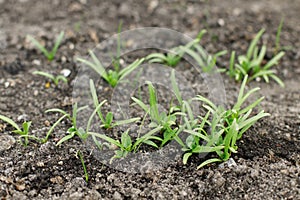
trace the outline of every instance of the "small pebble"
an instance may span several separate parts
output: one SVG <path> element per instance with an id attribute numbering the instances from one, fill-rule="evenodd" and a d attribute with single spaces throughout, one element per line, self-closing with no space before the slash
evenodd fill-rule
<path id="1" fill-rule="evenodd" d="M 39 92 L 37 91 L 39 90 L 34 90 L 34 94 L 33 92 L 34 96 L 37 96 Z"/>
<path id="2" fill-rule="evenodd" d="M 19 116 L 18 115 L 17 121 L 19 122 L 23 122 L 21 121 L 25 122 L 23 121 L 28 121 L 29 116 L 27 114 L 23 114 Z"/>
<path id="3" fill-rule="evenodd" d="M 8 88 L 10 84 L 9 82 L 5 82 L 4 85 L 5 88 Z"/>
<path id="4" fill-rule="evenodd" d="M 71 70 L 67 69 L 63 69 L 60 73 L 64 76 L 67 77 L 71 74 Z"/>
<path id="5" fill-rule="evenodd" d="M 218 18 L 218 23 L 221 27 L 225 25 L 225 23 L 224 19 L 220 18 L 219 20 Z"/>
<path id="6" fill-rule="evenodd" d="M 41 61 L 36 59 L 32 61 L 32 64 L 39 66 L 41 65 Z"/>

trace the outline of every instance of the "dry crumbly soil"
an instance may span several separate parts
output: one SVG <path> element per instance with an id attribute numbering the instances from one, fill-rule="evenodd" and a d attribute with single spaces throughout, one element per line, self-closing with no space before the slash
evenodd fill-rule
<path id="1" fill-rule="evenodd" d="M 94 0 L 60 1 L 15 0 L 11 1 L 0 0 L 0 114 L 9 116 L 20 124 L 22 120 L 32 120 L 32 134 L 42 137 L 59 116 L 55 114 L 44 114 L 45 109 L 57 107 L 71 112 L 72 102 L 72 87 L 78 68 L 75 58 L 86 55 L 86 51 L 116 32 L 119 20 L 123 20 L 123 30 L 150 26 L 170 28 L 194 37 L 200 29 L 206 28 L 209 32 L 204 38 L 202 44 L 211 53 L 226 49 L 244 53 L 251 39 L 262 27 L 267 30 L 262 39 L 268 46 L 267 58 L 272 55 L 277 27 L 283 15 L 285 19 L 281 39 L 281 45 L 290 47 L 282 61 L 276 68 L 279 76 L 284 80 L 286 87 L 282 89 L 274 83 L 252 82 L 249 87 L 260 86 L 260 94 L 266 97 L 261 106 L 265 111 L 271 113 L 271 117 L 262 119 L 249 130 L 238 143 L 238 153 L 232 156 L 237 165 L 221 167 L 215 164 L 196 171 L 198 160 L 194 159 L 187 165 L 177 162 L 159 171 L 137 174 L 121 172 L 102 164 L 92 156 L 79 139 L 72 140 L 58 147 L 54 145 L 65 133 L 70 124 L 67 120 L 57 128 L 46 144 L 41 145 L 32 141 L 25 147 L 16 142 L 6 149 L 4 144 L 9 145 L 11 135 L 18 141 L 17 136 L 10 132 L 11 128 L 0 121 L 1 144 L 0 161 L 0 198 L 5 199 L 300 199 L 300 88 L 299 81 L 300 41 L 299 37 L 300 27 L 300 0 L 244 1 L 192 1 L 171 0 L 159 1 L 154 0 L 144 1 L 98 1 Z M 55 37 L 61 30 L 65 30 L 66 35 L 54 61 L 50 62 L 28 42 L 25 35 L 32 34 L 50 47 Z M 52 85 L 47 89 L 45 79 L 31 74 L 35 70 L 41 70 L 59 74 L 62 69 L 70 69 L 69 84 L 60 84 L 57 88 Z M 232 105 L 237 95 L 239 85 L 223 75 L 227 98 L 227 103 Z M 83 151 L 90 179 L 88 183 L 85 182 L 81 162 L 74 155 L 79 148 Z M 218 65 L 222 67 L 228 65 L 229 58 L 225 56 L 218 61 Z"/>

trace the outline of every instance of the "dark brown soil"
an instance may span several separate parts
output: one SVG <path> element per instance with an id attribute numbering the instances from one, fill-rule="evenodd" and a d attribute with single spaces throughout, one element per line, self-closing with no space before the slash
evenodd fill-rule
<path id="1" fill-rule="evenodd" d="M 282 88 L 274 83 L 252 82 L 249 87 L 260 86 L 259 94 L 266 97 L 261 107 L 272 116 L 262 119 L 249 130 L 238 143 L 238 153 L 232 156 L 237 165 L 229 166 L 211 165 L 196 171 L 197 158 L 187 165 L 176 162 L 158 171 L 139 174 L 121 172 L 102 164 L 94 158 L 78 138 L 57 147 L 56 142 L 65 134 L 70 122 L 64 121 L 54 132 L 47 143 L 42 145 L 31 140 L 27 148 L 16 142 L 9 148 L 0 152 L 0 195 L 2 199 L 300 199 L 300 88 L 299 84 L 300 68 L 300 41 L 299 37 L 300 27 L 300 1 L 296 0 L 281 1 L 277 0 L 267 1 L 192 1 L 158 1 L 154 0 L 144 1 L 112 1 L 80 0 L 51 1 L 23 0 L 6 1 L 0 0 L 0 114 L 10 117 L 20 124 L 24 120 L 32 121 L 32 134 L 40 137 L 44 136 L 52 123 L 60 116 L 43 112 L 50 108 L 60 108 L 71 112 L 72 105 L 72 85 L 79 69 L 74 58 L 78 56 L 84 57 L 87 51 L 116 32 L 120 20 L 123 21 L 123 30 L 150 26 L 171 28 L 194 38 L 200 29 L 206 28 L 208 33 L 201 42 L 207 51 L 213 53 L 222 50 L 234 50 L 241 54 L 245 52 L 251 39 L 262 28 L 267 29 L 262 41 L 268 45 L 268 56 L 272 55 L 277 28 L 282 17 L 285 16 L 280 45 L 290 47 L 280 64 L 276 67 L 279 76 L 284 80 L 286 87 Z M 54 61 L 50 62 L 30 44 L 26 37 L 27 33 L 33 35 L 50 47 L 54 39 L 63 29 L 66 35 Z M 59 74 L 63 68 L 71 70 L 68 84 L 60 84 L 57 88 L 52 84 L 49 89 L 45 85 L 47 81 L 42 77 L 31 75 L 35 69 Z M 228 106 L 236 100 L 239 85 L 223 75 Z M 1 145 L 8 142 L 11 135 L 18 141 L 18 136 L 10 132 L 11 128 L 0 121 Z M 89 183 L 85 182 L 81 162 L 75 155 L 80 148 L 83 152 L 90 178 Z M 224 56 L 217 63 L 222 67 L 228 65 L 229 56 Z"/>

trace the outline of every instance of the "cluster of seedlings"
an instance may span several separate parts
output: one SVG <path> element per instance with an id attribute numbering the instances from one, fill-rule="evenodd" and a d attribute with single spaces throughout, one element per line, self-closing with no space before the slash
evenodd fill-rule
<path id="1" fill-rule="evenodd" d="M 101 150 L 106 147 L 114 147 L 114 155 L 110 161 L 125 157 L 131 152 L 138 152 L 142 145 L 157 149 L 164 147 L 171 141 L 175 141 L 182 147 L 182 163 L 186 164 L 192 154 L 209 153 L 213 156 L 198 165 L 198 169 L 213 162 L 222 162 L 228 160 L 232 153 L 236 153 L 238 148 L 236 143 L 249 128 L 258 120 L 269 115 L 262 110 L 257 112 L 257 107 L 263 99 L 262 97 L 247 105 L 243 105 L 248 101 L 248 97 L 260 89 L 256 87 L 245 93 L 245 88 L 248 82 L 261 77 L 267 82 L 272 79 L 282 86 L 285 86 L 272 69 L 284 55 L 283 51 L 276 51 L 273 58 L 265 63 L 266 45 L 259 48 L 258 42 L 264 32 L 263 28 L 251 42 L 246 55 L 239 55 L 236 62 L 236 52 L 231 52 L 230 64 L 227 69 L 217 69 L 232 78 L 241 82 L 240 89 L 237 100 L 232 108 L 227 109 L 222 106 L 216 105 L 209 99 L 203 96 L 199 95 L 187 100 L 183 99 L 175 78 L 175 72 L 173 68 L 170 78 L 173 93 L 176 101 L 172 102 L 170 107 L 165 111 L 159 111 L 157 90 L 152 82 L 146 82 L 149 97 L 147 103 L 136 97 L 132 96 L 132 106 L 138 107 L 143 111 L 143 115 L 119 121 L 114 119 L 114 112 L 103 112 L 103 107 L 107 100 L 99 102 L 94 81 L 90 79 L 90 92 L 93 102 L 93 111 L 88 119 L 86 127 L 78 127 L 77 121 L 78 115 L 90 106 L 78 107 L 76 103 L 71 114 L 57 108 L 47 110 L 46 112 L 56 112 L 62 115 L 51 127 L 44 138 L 38 138 L 30 134 L 30 122 L 24 122 L 21 128 L 10 118 L 0 115 L 0 119 L 14 127 L 14 132 L 20 135 L 22 144 L 28 145 L 30 139 L 43 143 L 47 142 L 55 127 L 66 118 L 73 124 L 66 130 L 67 134 L 58 141 L 57 146 L 76 136 L 83 140 L 92 138 L 96 146 Z M 93 52 L 89 51 L 92 61 L 80 58 L 76 59 L 93 70 L 113 88 L 117 86 L 119 82 L 127 77 L 131 72 L 138 69 L 142 63 L 160 63 L 175 68 L 185 55 L 189 56 L 202 67 L 203 73 L 215 73 L 217 58 L 228 52 L 222 51 L 208 56 L 199 43 L 206 31 L 202 30 L 193 41 L 183 46 L 175 47 L 169 54 L 153 53 L 145 57 L 136 60 L 125 68 L 121 68 L 119 62 L 121 43 L 118 37 L 118 58 L 114 59 L 113 69 L 107 70 Z M 118 138 L 106 133 L 111 128 L 131 124 L 147 128 L 147 132 L 133 138 L 131 129 L 124 130 Z M 62 31 L 50 53 L 30 35 L 30 39 L 49 61 L 53 60 L 64 35 Z M 34 74 L 44 76 L 50 79 L 57 85 L 60 81 L 67 82 L 66 77 L 58 76 L 35 70 Z M 194 113 L 192 107 L 195 102 L 203 106 L 205 114 Z M 105 130 L 100 133 L 91 130 L 91 126 L 96 117 L 98 121 L 100 129 Z M 87 181 L 88 179 L 87 172 L 81 152 L 77 153 L 81 160 Z M 278 34 L 281 30 L 281 24 Z"/>

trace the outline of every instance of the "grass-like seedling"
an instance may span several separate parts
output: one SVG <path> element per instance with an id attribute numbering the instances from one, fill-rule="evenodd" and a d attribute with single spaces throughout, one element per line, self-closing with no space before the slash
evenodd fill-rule
<path id="1" fill-rule="evenodd" d="M 160 139 L 161 142 L 161 146 L 165 145 L 168 142 L 176 137 L 181 131 L 181 130 L 177 125 L 177 116 L 183 116 L 186 114 L 180 111 L 180 109 L 183 102 L 178 86 L 176 83 L 175 78 L 175 72 L 176 71 L 172 70 L 171 78 L 172 88 L 173 86 L 173 91 L 180 105 L 176 106 L 170 106 L 169 110 L 166 112 L 162 111 L 160 112 L 158 108 L 158 103 L 157 98 L 156 91 L 152 83 L 150 82 L 146 82 L 148 86 L 149 98 L 149 105 L 147 105 L 140 100 L 132 96 L 132 100 L 140 107 L 144 110 L 146 114 L 144 115 L 150 114 L 151 122 L 148 127 L 152 128 L 161 127 L 161 131 L 163 135 L 162 139 Z"/>
<path id="2" fill-rule="evenodd" d="M 54 58 L 61 43 L 64 36 L 64 32 L 62 31 L 57 38 L 53 47 L 51 51 L 49 51 L 41 44 L 35 39 L 32 36 L 28 35 L 29 40 L 42 52 L 49 61 L 52 61 Z"/>
<path id="3" fill-rule="evenodd" d="M 199 43 L 206 32 L 206 30 L 201 30 L 198 35 L 195 39 L 184 46 L 182 46 L 176 47 L 171 50 L 172 51 L 165 54 L 163 53 L 155 53 L 149 54 L 146 58 L 146 60 L 150 63 L 159 63 L 164 64 L 169 66 L 174 67 L 180 62 L 183 56 L 186 52 L 186 49 L 190 49 L 193 48 L 194 45 Z"/>
<path id="4" fill-rule="evenodd" d="M 65 83 L 69 82 L 68 81 L 63 75 L 58 75 L 56 76 L 52 74 L 46 72 L 40 71 L 34 71 L 33 74 L 43 76 L 50 79 L 56 86 L 60 83 L 58 82 L 61 81 Z"/>
<path id="5" fill-rule="evenodd" d="M 230 60 L 230 65 L 227 73 L 230 77 L 235 79 L 237 81 L 242 81 L 246 75 L 250 75 L 248 81 L 261 77 L 268 83 L 270 78 L 277 82 L 280 86 L 284 87 L 284 83 L 282 81 L 279 77 L 275 75 L 275 70 L 270 70 L 274 65 L 278 64 L 279 60 L 286 54 L 282 51 L 277 54 L 270 60 L 265 64 L 263 64 L 264 58 L 265 57 L 267 48 L 266 45 L 263 45 L 260 50 L 257 44 L 259 40 L 264 32 L 264 29 L 261 29 L 252 41 L 247 51 L 247 54 L 238 56 L 238 63 L 235 63 L 235 52 L 232 52 Z"/>
<path id="6" fill-rule="evenodd" d="M 120 70 L 121 65 L 120 65 L 121 49 L 121 44 L 122 46 L 121 40 L 120 33 L 121 35 L 122 25 L 122 20 L 119 24 L 118 29 L 117 44 L 117 52 L 116 57 L 112 57 L 112 64 L 114 68 L 114 71 L 119 72 Z"/>
<path id="7" fill-rule="evenodd" d="M 15 130 L 11 131 L 18 134 L 19 134 L 21 138 L 24 138 L 24 143 L 20 138 L 20 143 L 24 145 L 25 146 L 27 146 L 29 142 L 29 138 L 32 139 L 37 140 L 35 141 L 39 141 L 41 140 L 32 135 L 29 135 L 29 130 L 31 125 L 31 121 L 27 122 L 23 122 L 22 127 L 21 129 L 12 119 L 11 119 L 5 116 L 1 115 L 0 116 L 0 120 L 1 120 L 11 125 Z"/>
<path id="8" fill-rule="evenodd" d="M 80 160 L 84 171 L 86 183 L 87 181 L 88 183 L 89 177 L 86 167 L 83 156 L 80 150 L 78 150 L 76 154 L 76 156 L 78 156 Z"/>
<path id="9" fill-rule="evenodd" d="M 122 158 L 127 156 L 129 152 L 136 152 L 143 143 L 152 146 L 156 148 L 158 148 L 158 146 L 151 140 L 161 140 L 160 138 L 154 135 L 155 134 L 160 131 L 162 127 L 159 126 L 140 137 L 136 138 L 134 142 L 132 138 L 129 134 L 130 129 L 129 129 L 122 133 L 121 138 L 121 140 L 111 138 L 111 137 L 107 136 L 104 134 L 92 132 L 88 132 L 88 134 L 95 137 L 95 138 L 99 138 L 109 143 L 110 144 L 105 144 L 110 147 L 113 145 L 119 148 L 115 151 L 115 155 L 112 157 L 110 163 L 113 159 L 118 158 Z"/>
<path id="10" fill-rule="evenodd" d="M 245 75 L 243 82 L 241 86 L 237 101 L 235 105 L 231 109 L 227 110 L 222 107 L 216 105 L 205 97 L 199 95 L 194 99 L 204 103 L 203 107 L 207 109 L 213 116 L 216 121 L 211 123 L 211 127 L 218 127 L 214 129 L 218 132 L 218 138 L 214 139 L 214 147 L 221 147 L 218 150 L 214 149 L 217 154 L 219 158 L 210 159 L 201 164 L 198 168 L 202 167 L 209 163 L 221 161 L 225 161 L 229 159 L 231 155 L 231 153 L 235 153 L 237 149 L 236 141 L 240 139 L 245 132 L 257 121 L 262 118 L 270 115 L 269 113 L 265 113 L 263 110 L 256 114 L 251 117 L 252 109 L 256 107 L 265 97 L 261 97 L 249 105 L 245 107 L 242 106 L 250 95 L 258 91 L 260 88 L 255 88 L 244 94 L 244 92 L 248 76 L 249 75 Z M 217 123 L 217 126 L 212 124 Z M 215 131 L 212 128 L 212 133 Z M 202 130 L 201 126 L 199 130 Z M 212 134 L 213 137 L 216 135 Z"/>
<path id="11" fill-rule="evenodd" d="M 226 54 L 227 52 L 226 50 L 215 53 L 217 54 L 211 55 L 207 55 L 207 54 L 201 45 L 197 44 L 195 44 L 193 49 L 189 49 L 184 47 L 181 47 L 184 52 L 185 52 L 194 59 L 201 68 L 204 73 L 208 73 L 212 72 L 215 67 L 217 60 L 217 58 L 221 56 Z"/>
<path id="12" fill-rule="evenodd" d="M 138 59 L 136 60 L 128 66 L 123 69 L 118 71 L 114 70 L 110 70 L 106 71 L 106 70 L 98 59 L 93 52 L 93 51 L 90 50 L 89 53 L 93 61 L 94 62 L 91 62 L 87 60 L 81 58 L 77 58 L 77 60 L 90 67 L 94 70 L 108 83 L 113 87 L 114 87 L 119 83 L 117 82 L 123 79 L 134 70 L 139 67 L 139 65 L 145 60 L 143 59 Z"/>
<path id="13" fill-rule="evenodd" d="M 72 138 L 76 135 L 80 138 L 84 140 L 87 138 L 87 134 L 85 130 L 81 127 L 78 128 L 77 125 L 77 113 L 87 108 L 87 106 L 81 107 L 79 109 L 76 102 L 75 105 L 73 107 L 72 115 L 68 113 L 61 109 L 56 108 L 50 109 L 47 110 L 46 113 L 51 112 L 57 112 L 62 114 L 62 118 L 61 116 L 52 126 L 49 130 L 44 140 L 44 142 L 46 142 L 54 129 L 64 118 L 68 118 L 71 121 L 72 125 L 67 131 L 68 135 L 64 136 L 57 144 L 58 145 Z"/>
<path id="14" fill-rule="evenodd" d="M 91 78 L 90 83 L 90 90 L 93 102 L 96 109 L 96 112 L 98 116 L 102 123 L 101 123 L 100 127 L 106 129 L 112 128 L 118 126 L 127 124 L 135 122 L 139 120 L 141 119 L 139 118 L 133 118 L 124 120 L 114 121 L 112 112 L 108 112 L 105 116 L 105 118 L 101 110 L 101 108 L 107 101 L 108 100 L 104 100 L 100 103 L 99 103 L 97 94 L 95 86 L 93 81 Z"/>

